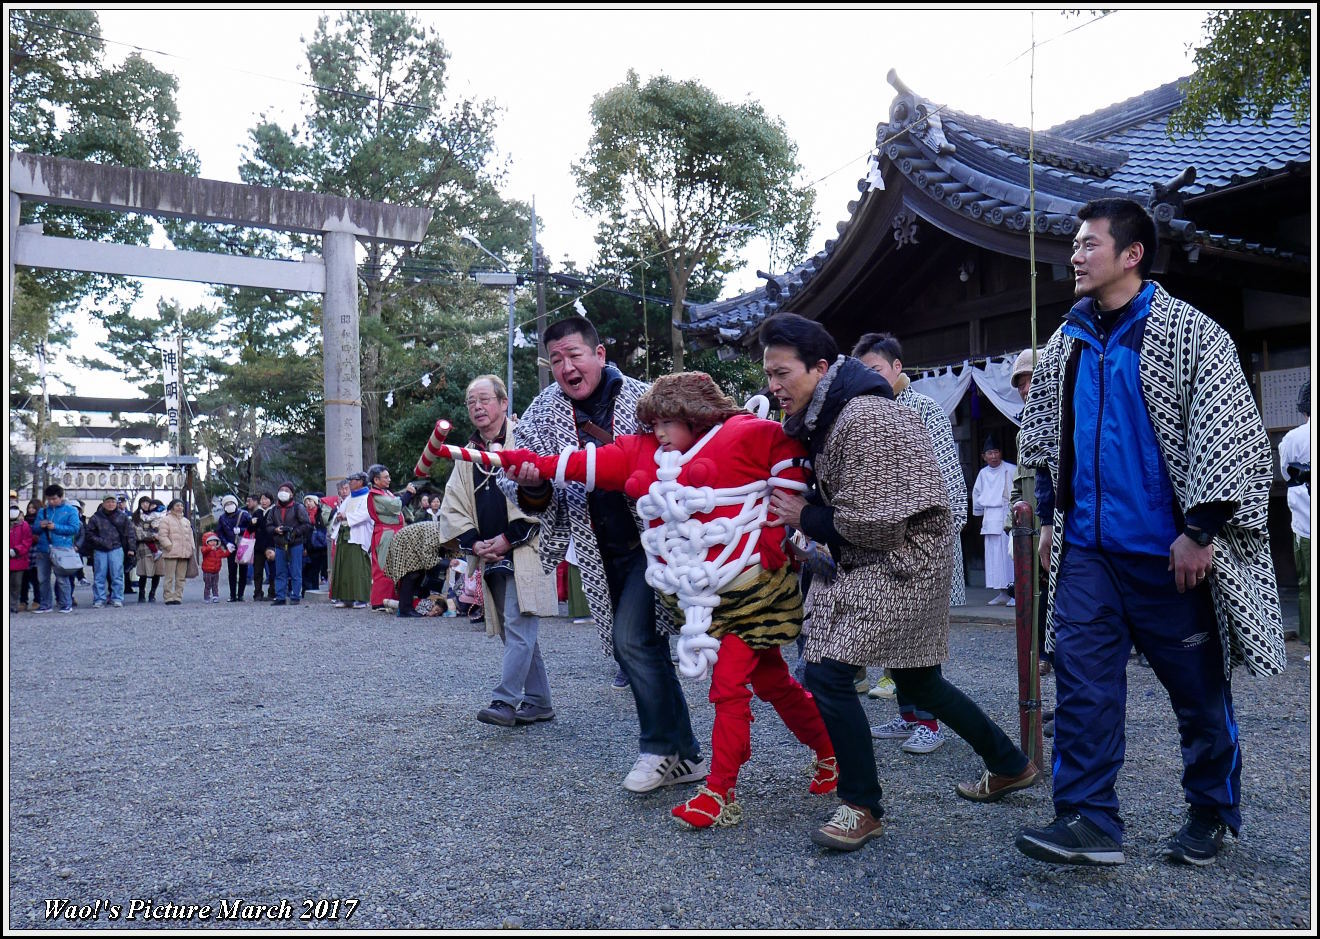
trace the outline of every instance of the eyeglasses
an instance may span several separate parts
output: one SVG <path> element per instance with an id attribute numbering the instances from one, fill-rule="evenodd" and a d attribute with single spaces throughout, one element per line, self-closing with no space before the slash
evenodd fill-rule
<path id="1" fill-rule="evenodd" d="M 470 397 L 465 402 L 467 406 L 481 405 L 486 406 L 496 403 L 499 399 L 492 396 Z"/>

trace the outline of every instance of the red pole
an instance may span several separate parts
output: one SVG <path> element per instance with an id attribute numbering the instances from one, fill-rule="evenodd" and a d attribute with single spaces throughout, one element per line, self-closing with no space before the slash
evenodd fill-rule
<path id="1" fill-rule="evenodd" d="M 414 469 L 414 475 L 419 478 L 428 476 L 432 463 L 440 454 L 440 450 L 452 425 L 447 420 L 441 419 L 436 422 L 432 433 Z"/>
<path id="2" fill-rule="evenodd" d="M 1013 547 L 1020 728 L 1022 749 L 1035 766 L 1045 769 L 1041 711 L 1040 680 L 1038 668 L 1038 646 L 1035 631 L 1035 606 L 1033 602 L 1036 579 L 1034 532 L 1034 513 L 1029 503 L 1021 501 L 1013 506 L 1014 526 L 1012 530 Z"/>

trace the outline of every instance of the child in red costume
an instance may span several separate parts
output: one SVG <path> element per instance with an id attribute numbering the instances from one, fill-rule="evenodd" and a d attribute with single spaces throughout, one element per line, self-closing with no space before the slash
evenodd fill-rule
<path id="1" fill-rule="evenodd" d="M 230 551 L 222 545 L 219 537 L 213 532 L 208 532 L 203 538 L 201 567 L 204 583 L 204 593 L 203 602 L 219 602 L 218 586 L 219 574 L 224 558 L 229 557 Z"/>
<path id="2" fill-rule="evenodd" d="M 652 433 L 617 437 L 613 444 L 554 456 L 540 456 L 525 450 L 505 450 L 498 455 L 510 477 L 524 462 L 535 465 L 543 477 L 624 492 L 638 503 L 638 513 L 649 523 L 642 540 L 648 556 L 647 580 L 668 603 L 677 601 L 685 620 L 679 645 L 680 670 L 691 677 L 700 676 L 713 661 L 710 698 L 716 709 L 709 776 L 697 795 L 671 812 L 679 821 L 693 828 L 737 824 L 743 811 L 734 798 L 739 769 L 750 757 L 751 695 L 770 703 L 797 738 L 817 754 L 809 791 L 823 795 L 837 788 L 837 766 L 832 745 L 813 699 L 790 674 L 779 647 L 794 641 L 801 629 L 802 603 L 795 576 L 784 551 L 784 527 L 767 523 L 771 486 L 806 487 L 805 450 L 775 422 L 761 419 L 736 406 L 705 373 L 691 371 L 659 378 L 637 404 L 638 419 L 654 427 Z"/>

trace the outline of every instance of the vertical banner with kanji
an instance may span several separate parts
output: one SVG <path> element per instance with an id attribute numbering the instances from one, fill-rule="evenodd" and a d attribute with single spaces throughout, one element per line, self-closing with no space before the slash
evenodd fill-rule
<path id="1" fill-rule="evenodd" d="M 178 348 L 172 342 L 162 350 L 164 399 L 170 441 L 172 446 L 172 454 L 176 455 L 180 454 L 180 366 Z"/>

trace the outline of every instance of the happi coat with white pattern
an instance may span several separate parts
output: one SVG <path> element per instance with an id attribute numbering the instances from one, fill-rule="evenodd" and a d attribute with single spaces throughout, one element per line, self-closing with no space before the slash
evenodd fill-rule
<path id="1" fill-rule="evenodd" d="M 1182 512 L 1212 502 L 1232 503 L 1235 512 L 1214 541 L 1215 553 L 1209 582 L 1220 633 L 1226 676 L 1236 664 L 1259 676 L 1282 673 L 1286 665 L 1282 619 L 1266 524 L 1272 471 L 1269 442 L 1231 336 L 1210 317 L 1156 285 L 1139 353 L 1139 384 L 1176 499 Z M 1071 414 L 1071 362 L 1078 344 L 1060 329 L 1049 339 L 1035 367 L 1019 440 L 1019 459 L 1026 464 L 1048 467 L 1057 493 L 1062 473 L 1071 473 L 1071 466 L 1061 466 L 1061 442 Z M 1052 650 L 1054 596 L 1065 536 L 1065 505 L 1055 505 L 1048 605 L 1047 649 Z"/>
<path id="2" fill-rule="evenodd" d="M 570 539 L 574 542 L 583 588 L 606 655 L 612 655 L 613 605 L 609 594 L 604 565 L 589 515 L 586 487 L 580 483 L 569 483 L 563 487 L 555 486 L 550 504 L 539 517 L 541 524 L 539 548 L 543 570 L 549 574 L 565 559 Z M 581 436 L 575 420 L 573 402 L 556 383 L 540 391 L 513 428 L 514 445 L 544 455 L 559 455 L 565 448 L 580 449 L 590 440 Z M 637 402 L 648 389 L 648 384 L 622 375 L 622 384 L 614 400 L 612 426 L 604 429 L 616 436 L 648 432 L 649 428 L 639 422 L 636 413 Z M 656 629 L 668 634 L 678 632 L 668 608 L 656 599 Z M 517 500 L 517 485 L 501 472 L 499 485 L 512 502 Z M 628 499 L 628 506 L 640 534 L 643 527 L 633 499 Z"/>

